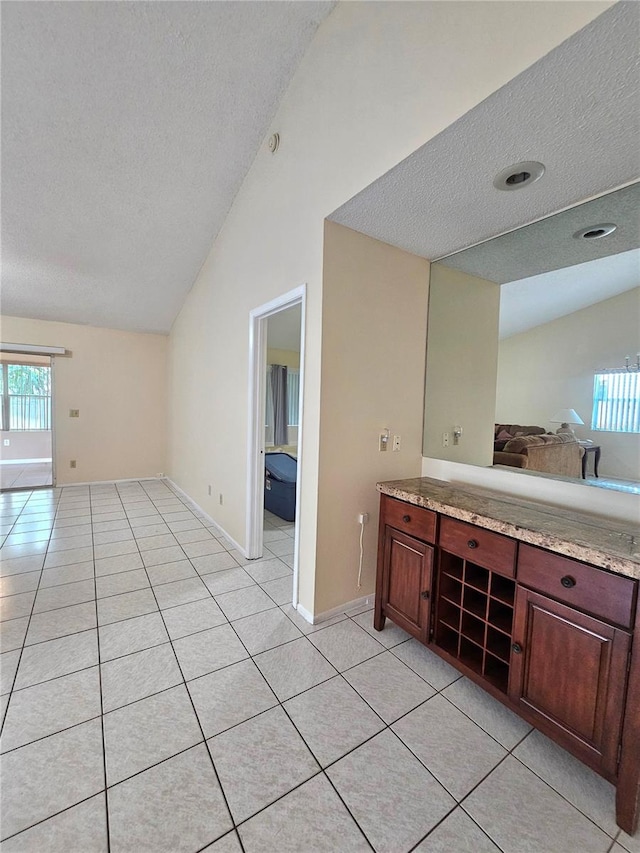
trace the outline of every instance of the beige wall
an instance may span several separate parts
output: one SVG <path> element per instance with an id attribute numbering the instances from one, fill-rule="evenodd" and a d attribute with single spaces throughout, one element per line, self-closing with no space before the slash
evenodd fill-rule
<path id="1" fill-rule="evenodd" d="M 374 591 L 379 497 L 375 487 L 377 481 L 419 476 L 421 460 L 421 433 L 429 262 L 329 221 L 324 230 L 322 397 L 318 523 L 318 547 L 316 557 L 316 608 L 319 613 Z M 360 528 L 356 518 L 359 512 L 369 513 L 369 522 L 365 529 L 362 589 L 357 588 Z M 379 434 L 385 427 L 401 437 L 401 449 L 379 452 Z"/>
<path id="2" fill-rule="evenodd" d="M 267 365 L 274 364 L 284 365 L 288 367 L 299 368 L 300 366 L 300 353 L 288 350 L 268 348 L 267 353 Z"/>
<path id="3" fill-rule="evenodd" d="M 48 430 L 21 431 L 13 430 L 11 431 L 0 431 L 0 457 L 3 461 L 22 459 L 52 459 L 52 433 Z M 5 440 L 9 442 L 8 446 L 4 445 Z"/>
<path id="4" fill-rule="evenodd" d="M 155 476 L 166 470 L 166 383 L 168 338 L 162 335 L 138 334 L 93 327 L 4 316 L 1 321 L 0 333 L 2 340 L 18 343 L 64 347 L 71 352 L 68 356 L 54 357 L 54 434 L 57 483 L 62 486 L 69 483 Z M 69 418 L 69 409 L 80 409 L 80 418 Z M 70 459 L 77 460 L 77 469 L 69 469 Z"/>
<path id="5" fill-rule="evenodd" d="M 335 597 L 315 581 L 316 554 L 330 553 L 334 530 L 322 517 L 330 503 L 333 474 L 326 476 L 320 465 L 331 465 L 325 452 L 320 460 L 322 395 L 337 395 L 322 374 L 323 333 L 329 331 L 322 321 L 323 221 L 332 211 L 607 8 L 611 3 L 381 3 L 339 3 L 318 31 L 300 65 L 209 256 L 172 329 L 170 360 L 170 433 L 169 470 L 174 480 L 239 543 L 244 544 L 247 500 L 248 348 L 249 311 L 302 284 L 307 285 L 300 542 L 300 601 L 307 611 L 319 613 L 315 600 L 326 602 Z M 386 346 L 403 345 L 405 332 L 393 322 L 395 307 L 389 300 Z M 354 436 L 362 427 L 352 388 L 343 388 L 342 411 L 354 419 Z M 353 518 L 362 508 L 359 494 L 343 498 L 343 518 Z M 282 142 L 275 157 L 267 150 L 266 137 L 277 129 Z M 375 361 L 374 341 L 370 339 L 359 350 Z M 353 442 L 370 440 L 366 430 Z M 420 432 L 421 415 L 413 428 Z M 372 466 L 370 482 L 378 475 Z"/>
<path id="6" fill-rule="evenodd" d="M 498 345 L 498 328 L 500 289 L 497 284 L 439 264 L 431 266 L 425 393 L 424 456 L 471 464 L 492 465 Z M 458 445 L 453 444 L 453 427 L 461 425 L 463 432 Z M 449 447 L 443 447 L 443 433 L 449 433 Z"/>
<path id="7" fill-rule="evenodd" d="M 560 408 L 574 408 L 585 422 L 585 426 L 574 427 L 578 437 L 592 440 L 603 448 L 599 471 L 601 475 L 640 481 L 640 435 L 594 431 L 590 429 L 593 398 L 593 375 L 597 368 L 623 366 L 625 355 L 634 355 L 638 349 L 638 335 L 640 316 L 640 287 L 502 341 L 499 350 L 497 398 L 497 422 L 536 424 L 555 430 L 559 425 L 548 420 Z"/>

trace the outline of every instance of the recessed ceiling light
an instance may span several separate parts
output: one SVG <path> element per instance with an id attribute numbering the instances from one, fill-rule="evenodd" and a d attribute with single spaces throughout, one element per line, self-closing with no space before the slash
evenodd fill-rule
<path id="1" fill-rule="evenodd" d="M 534 161 L 524 161 L 512 165 L 502 170 L 495 178 L 493 182 L 494 187 L 500 190 L 514 190 L 521 189 L 533 183 L 541 178 L 545 171 L 545 167 L 542 163 Z"/>
<path id="2" fill-rule="evenodd" d="M 575 239 L 579 239 L 592 240 L 601 238 L 609 235 L 615 231 L 617 227 L 614 223 L 603 223 L 584 228 L 578 231 L 573 235 Z"/>

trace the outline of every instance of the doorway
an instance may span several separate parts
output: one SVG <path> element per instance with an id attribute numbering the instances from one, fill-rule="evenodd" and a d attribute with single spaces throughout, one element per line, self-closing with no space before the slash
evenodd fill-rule
<path id="1" fill-rule="evenodd" d="M 292 568 L 291 604 L 297 608 L 298 598 L 299 510 L 300 504 L 302 417 L 303 410 L 305 286 L 302 286 L 250 312 L 249 366 L 249 424 L 246 552 L 249 559 L 262 558 L 266 548 Z M 270 453 L 269 463 L 286 463 L 289 481 L 295 477 L 295 487 L 284 499 L 284 505 L 269 498 L 269 507 L 265 508 L 265 483 L 271 485 L 265 471 L 266 453 Z"/>
<path id="2" fill-rule="evenodd" d="M 51 356 L 0 352 L 0 491 L 38 488 L 54 486 L 53 451 L 53 419 L 52 415 L 53 387 L 53 367 Z"/>

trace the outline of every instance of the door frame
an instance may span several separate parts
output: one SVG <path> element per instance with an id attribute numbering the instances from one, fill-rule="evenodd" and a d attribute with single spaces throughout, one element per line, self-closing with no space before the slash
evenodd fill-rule
<path id="1" fill-rule="evenodd" d="M 298 422 L 298 448 L 296 490 L 292 605 L 297 608 L 299 584 L 299 528 L 302 473 L 302 422 L 304 387 L 304 364 L 306 308 L 306 283 L 250 311 L 249 317 L 248 438 L 247 479 L 246 546 L 246 559 L 256 559 L 262 556 L 264 527 L 264 463 L 265 441 L 264 422 L 265 416 L 267 334 L 267 322 L 269 317 L 296 305 L 301 304 L 299 413 Z"/>

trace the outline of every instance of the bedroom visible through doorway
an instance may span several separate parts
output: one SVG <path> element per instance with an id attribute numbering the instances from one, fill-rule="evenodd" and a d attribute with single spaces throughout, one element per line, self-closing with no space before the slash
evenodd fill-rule
<path id="1" fill-rule="evenodd" d="M 246 556 L 250 559 L 276 559 L 292 572 L 291 581 L 279 574 L 277 595 L 287 599 L 296 607 L 298 603 L 298 525 L 300 494 L 300 459 L 303 401 L 305 288 L 301 286 L 250 312 L 250 341 L 248 481 Z M 289 584 L 286 597 L 285 584 Z"/>
<path id="2" fill-rule="evenodd" d="M 0 490 L 43 487 L 54 485 L 53 458 L 52 379 L 52 359 L 48 356 L 7 353 L 1 352 L 0 359 Z"/>

